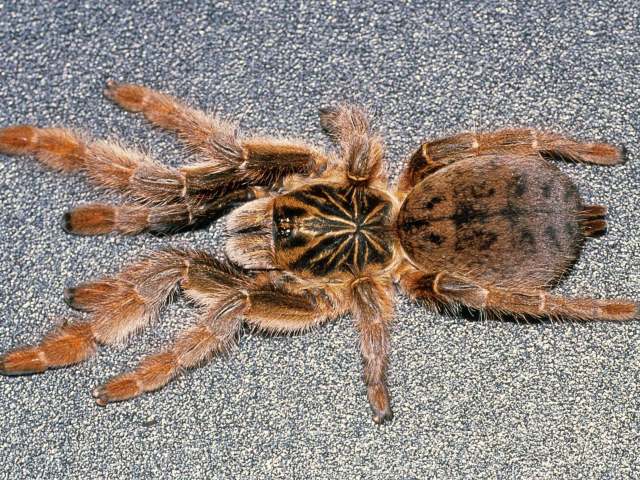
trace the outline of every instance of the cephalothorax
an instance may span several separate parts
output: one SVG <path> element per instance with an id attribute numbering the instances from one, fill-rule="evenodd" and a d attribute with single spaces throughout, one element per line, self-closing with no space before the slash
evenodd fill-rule
<path id="1" fill-rule="evenodd" d="M 638 304 L 632 301 L 565 298 L 548 292 L 573 261 L 584 238 L 604 232 L 606 207 L 584 204 L 571 180 L 545 160 L 548 156 L 604 165 L 621 163 L 622 151 L 607 144 L 580 143 L 559 135 L 528 129 L 513 129 L 487 133 L 466 133 L 423 144 L 411 157 L 396 187 L 391 190 L 383 167 L 384 145 L 362 109 L 347 105 L 321 110 L 321 125 L 340 147 L 334 155 L 299 141 L 275 138 L 241 137 L 233 126 L 143 86 L 109 83 L 105 95 L 127 110 L 143 113 L 151 123 L 176 133 L 202 161 L 176 169 L 166 168 L 142 154 L 111 142 L 86 140 L 70 130 L 22 125 L 0 129 L 0 153 L 31 154 L 50 167 L 65 171 L 83 170 L 94 183 L 126 194 L 130 202 L 122 205 L 93 204 L 77 207 L 64 216 L 66 230 L 78 234 L 169 232 L 200 225 L 229 212 L 225 225 L 227 236 L 224 260 L 199 250 L 167 249 L 148 256 L 115 275 L 64 290 L 69 306 L 88 313 L 88 319 L 65 322 L 36 345 L 15 350 L 0 356 L 0 373 L 8 375 L 36 373 L 81 362 L 93 354 L 97 344 L 120 342 L 153 320 L 176 287 L 203 308 L 197 323 L 180 334 L 169 348 L 143 359 L 135 369 L 112 379 L 92 392 L 100 406 L 161 388 L 183 369 L 192 367 L 231 347 L 243 321 L 266 332 L 299 332 L 349 311 L 359 332 L 365 382 L 375 423 L 392 418 L 386 378 L 394 284 L 412 297 L 436 305 L 461 306 L 500 314 L 602 320 L 628 320 L 640 317 Z"/>

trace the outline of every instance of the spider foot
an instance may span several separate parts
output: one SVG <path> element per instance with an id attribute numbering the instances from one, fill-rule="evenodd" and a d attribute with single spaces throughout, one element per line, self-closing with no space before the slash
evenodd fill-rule
<path id="1" fill-rule="evenodd" d="M 63 290 L 63 298 L 66 304 L 73 309 L 85 312 L 97 312 L 117 308 L 117 301 L 134 303 L 139 306 L 139 302 L 137 302 L 131 296 L 131 287 L 121 283 L 107 279 L 91 282 L 87 282 L 79 284 L 74 287 L 68 287 Z"/>
<path id="2" fill-rule="evenodd" d="M 36 130 L 34 127 L 27 125 L 18 125 L 0 129 L 0 153 L 14 155 L 27 153 L 33 148 L 34 140 L 36 136 Z"/>
<path id="3" fill-rule="evenodd" d="M 131 376 L 122 376 L 111 379 L 106 383 L 96 388 L 92 391 L 92 395 L 97 405 L 101 406 L 105 406 L 109 403 L 112 403 L 129 399 L 139 395 L 142 391 L 139 381 Z"/>
<path id="4" fill-rule="evenodd" d="M 628 158 L 628 148 L 624 145 L 623 145 L 619 147 L 619 153 L 620 163 L 623 164 L 627 162 Z"/>
<path id="5" fill-rule="evenodd" d="M 0 374 L 8 376 L 25 375 L 45 372 L 48 368 L 39 349 L 31 347 L 27 347 L 9 352 L 0 356 Z"/>
<path id="6" fill-rule="evenodd" d="M 147 96 L 147 88 L 138 85 L 126 84 L 121 84 L 113 80 L 108 80 L 104 91 L 104 95 L 118 105 L 126 110 L 133 112 L 138 112 L 142 111 L 145 105 L 145 101 Z"/>
<path id="7" fill-rule="evenodd" d="M 372 420 L 377 424 L 382 424 L 393 419 L 393 414 L 390 405 L 390 401 L 388 389 L 385 385 L 380 383 L 368 386 L 368 398 L 373 414 Z"/>
<path id="8" fill-rule="evenodd" d="M 336 106 L 326 106 L 319 109 L 320 124 L 322 129 L 328 134 L 331 135 L 335 134 L 341 111 L 340 107 Z"/>
<path id="9" fill-rule="evenodd" d="M 98 204 L 81 205 L 67 212 L 62 216 L 61 225 L 65 232 L 76 235 L 97 235 L 111 233 L 114 229 L 115 220 L 114 215 L 115 213 L 113 208 L 109 206 Z"/>

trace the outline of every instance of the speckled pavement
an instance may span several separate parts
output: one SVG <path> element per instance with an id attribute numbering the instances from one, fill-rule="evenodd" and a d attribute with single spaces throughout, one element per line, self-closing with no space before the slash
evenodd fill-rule
<path id="1" fill-rule="evenodd" d="M 609 205 L 610 233 L 587 244 L 579 260 L 558 290 L 566 294 L 640 298 L 640 119 L 640 4 L 636 1 L 542 2 L 376 3 L 202 2 L 46 2 L 0 0 L 0 126 L 18 123 L 73 126 L 99 137 L 118 137 L 175 166 L 185 159 L 171 136 L 148 128 L 141 118 L 120 111 L 100 95 L 107 78 L 143 83 L 228 115 L 254 131 L 297 135 L 327 146 L 318 124 L 318 108 L 340 99 L 360 102 L 373 109 L 387 141 L 390 170 L 396 178 L 405 156 L 423 140 L 465 129 L 492 129 L 509 125 L 535 126 L 628 146 L 628 164 L 614 168 L 558 164 L 575 180 L 587 202 Z M 0 478 L 255 478 L 444 478 L 640 478 L 640 323 L 528 323 L 466 320 L 432 313 L 399 295 L 393 332 L 390 379 L 395 420 L 382 428 L 372 424 L 360 372 L 357 338 L 348 316 L 303 336 L 274 337 L 246 334 L 229 357 L 188 373 L 161 391 L 121 404 L 98 408 L 89 395 L 90 389 L 159 347 L 194 317 L 183 300 L 166 309 L 158 323 L 123 347 L 102 348 L 95 359 L 80 366 L 30 377 L 0 378 Z M 79 176 L 59 176 L 24 158 L 1 156 L 0 350 L 35 341 L 70 313 L 62 299 L 63 287 L 115 271 L 148 249 L 185 244 L 220 252 L 220 236 L 217 228 L 170 237 L 76 237 L 65 234 L 59 224 L 62 213 L 75 204 L 113 197 L 97 193 Z"/>

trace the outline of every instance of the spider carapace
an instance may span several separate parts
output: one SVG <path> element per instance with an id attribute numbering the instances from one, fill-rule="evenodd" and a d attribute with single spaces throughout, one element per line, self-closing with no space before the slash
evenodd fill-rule
<path id="1" fill-rule="evenodd" d="M 318 184 L 296 190 L 277 198 L 274 202 L 273 217 L 273 239 L 276 265 L 283 269 L 302 274 L 309 272 L 315 276 L 324 277 L 335 272 L 355 273 L 363 271 L 367 268 L 386 267 L 392 259 L 391 211 L 393 202 L 384 193 L 361 187 Z"/>
<path id="2" fill-rule="evenodd" d="M 568 298 L 552 294 L 549 289 L 572 264 L 584 239 L 606 231 L 605 206 L 584 204 L 573 182 L 547 161 L 549 156 L 602 165 L 620 164 L 624 156 L 618 148 L 602 143 L 581 143 L 557 134 L 530 129 L 508 129 L 485 133 L 468 132 L 422 144 L 411 156 L 396 186 L 390 187 L 385 171 L 383 142 L 364 111 L 348 104 L 321 110 L 321 124 L 339 148 L 331 154 L 301 141 L 270 137 L 241 136 L 233 125 L 143 86 L 109 82 L 105 95 L 123 108 L 142 114 L 153 124 L 175 133 L 200 160 L 176 169 L 165 167 L 146 155 L 113 142 L 90 140 L 70 130 L 19 125 L 0 129 L 0 153 L 29 154 L 55 170 L 84 172 L 95 184 L 123 193 L 128 200 L 121 206 L 101 203 L 78 206 L 64 215 L 65 230 L 80 235 L 115 233 L 168 232 L 199 226 L 227 213 L 225 250 L 219 255 L 186 248 L 169 248 L 146 256 L 113 275 L 64 290 L 66 303 L 87 316 L 67 319 L 37 344 L 9 351 L 0 357 L 0 374 L 31 374 L 75 364 L 92 356 L 98 345 L 121 342 L 153 321 L 176 288 L 202 308 L 198 319 L 162 351 L 144 358 L 136 368 L 113 378 L 92 391 L 98 405 L 129 399 L 164 386 L 184 369 L 198 365 L 232 347 L 243 323 L 267 332 L 299 332 L 350 312 L 359 335 L 366 390 L 375 423 L 392 418 L 387 378 L 390 327 L 395 287 L 428 305 L 461 306 L 496 314 L 588 320 L 629 320 L 639 318 L 638 304 L 631 300 Z"/>

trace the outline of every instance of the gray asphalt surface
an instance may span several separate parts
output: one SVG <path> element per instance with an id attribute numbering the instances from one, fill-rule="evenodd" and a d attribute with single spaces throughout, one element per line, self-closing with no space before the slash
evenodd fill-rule
<path id="1" fill-rule="evenodd" d="M 83 129 L 98 137 L 119 137 L 176 166 L 185 158 L 172 137 L 147 127 L 141 118 L 123 113 L 100 95 L 106 79 L 141 82 L 240 120 L 243 126 L 258 132 L 280 132 L 327 145 L 318 125 L 318 108 L 338 100 L 358 101 L 375 110 L 388 144 L 390 169 L 396 177 L 406 156 L 420 141 L 465 129 L 491 129 L 511 125 L 535 126 L 628 146 L 628 164 L 613 168 L 562 164 L 588 201 L 610 206 L 610 232 L 604 237 L 588 242 L 578 263 L 558 289 L 565 294 L 640 298 L 640 120 L 640 3 L 631 1 L 414 3 L 379 2 L 375 5 L 277 1 L 260 3 L 153 2 L 129 7 L 123 2 L 0 2 L 0 124 L 65 125 Z M 157 393 L 103 409 L 95 406 L 89 390 L 109 377 L 135 365 L 140 356 L 159 348 L 194 317 L 182 300 L 166 309 L 158 323 L 123 347 L 103 348 L 95 359 L 80 366 L 32 377 L 0 378 L 0 478 L 638 478 L 640 474 L 640 323 L 527 323 L 465 320 L 432 313 L 399 295 L 393 331 L 390 380 L 395 420 L 382 428 L 372 424 L 360 372 L 356 335 L 348 316 L 304 336 L 272 338 L 246 334 L 228 358 L 191 372 Z M 35 341 L 69 313 L 61 298 L 64 286 L 114 272 L 147 249 L 183 244 L 221 251 L 217 226 L 164 239 L 150 236 L 81 238 L 66 235 L 59 226 L 61 214 L 76 203 L 113 198 L 92 190 L 80 176 L 58 176 L 28 159 L 2 156 L 0 160 L 1 243 L 0 256 L 0 350 Z"/>

